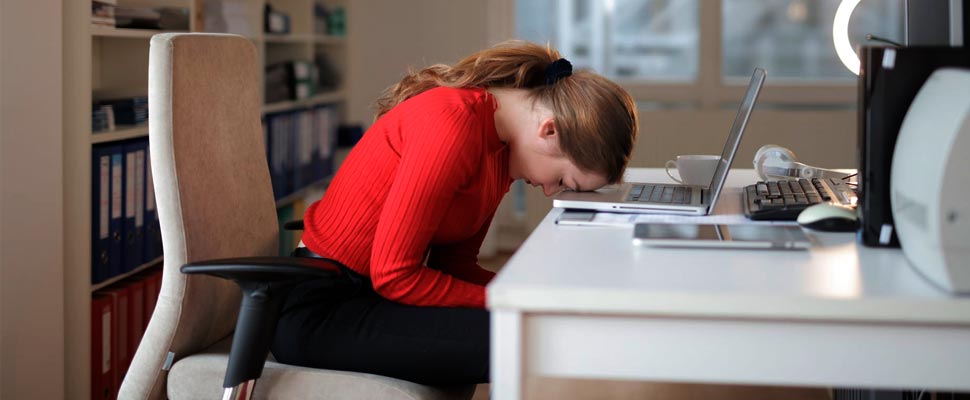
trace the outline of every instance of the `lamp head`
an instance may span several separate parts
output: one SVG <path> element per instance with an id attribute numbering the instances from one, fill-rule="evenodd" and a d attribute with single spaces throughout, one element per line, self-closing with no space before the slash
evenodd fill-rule
<path id="1" fill-rule="evenodd" d="M 842 0 L 836 11 L 833 23 L 833 42 L 837 55 L 844 66 L 856 75 L 859 75 L 860 61 L 849 40 L 848 33 L 848 26 L 852 13 L 861 0 Z"/>

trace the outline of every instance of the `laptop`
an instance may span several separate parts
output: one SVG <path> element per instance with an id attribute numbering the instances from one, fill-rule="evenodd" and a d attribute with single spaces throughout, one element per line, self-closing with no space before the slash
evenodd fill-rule
<path id="1" fill-rule="evenodd" d="M 595 191 L 585 192 L 564 191 L 556 195 L 553 200 L 553 206 L 562 208 L 627 213 L 645 213 L 687 215 L 707 215 L 712 212 L 725 182 L 732 162 L 741 142 L 742 136 L 757 99 L 766 76 L 765 69 L 755 68 L 748 87 L 733 124 L 711 182 L 707 187 L 660 183 L 627 182 L 619 185 L 612 185 Z"/>

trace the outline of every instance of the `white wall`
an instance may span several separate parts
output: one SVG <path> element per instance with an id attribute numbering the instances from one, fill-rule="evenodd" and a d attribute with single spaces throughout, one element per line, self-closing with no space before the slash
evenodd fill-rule
<path id="1" fill-rule="evenodd" d="M 58 0 L 3 0 L 0 4 L 0 323 L 0 399 L 64 399 L 63 240 L 61 79 L 62 57 L 62 2 Z"/>
<path id="2" fill-rule="evenodd" d="M 435 63 L 454 63 L 463 57 L 488 46 L 488 25 L 485 17 L 488 12 L 489 1 L 471 0 L 411 0 L 403 1 L 381 0 L 354 0 L 349 3 L 348 33 L 349 37 L 348 83 L 351 90 L 349 96 L 347 115 L 349 121 L 369 126 L 373 119 L 374 113 L 371 106 L 385 88 L 397 82 L 409 67 L 418 68 Z"/>

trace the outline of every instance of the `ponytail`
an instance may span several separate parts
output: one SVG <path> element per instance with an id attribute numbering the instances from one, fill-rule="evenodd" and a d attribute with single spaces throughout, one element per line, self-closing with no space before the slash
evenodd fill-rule
<path id="1" fill-rule="evenodd" d="M 398 104 L 425 91 L 439 86 L 457 88 L 484 87 L 519 88 L 529 88 L 545 85 L 544 71 L 549 65 L 561 58 L 557 50 L 532 43 L 521 41 L 507 41 L 485 50 L 480 51 L 465 58 L 453 66 L 438 64 L 427 67 L 419 71 L 410 71 L 401 81 L 387 89 L 376 102 L 377 118 Z"/>

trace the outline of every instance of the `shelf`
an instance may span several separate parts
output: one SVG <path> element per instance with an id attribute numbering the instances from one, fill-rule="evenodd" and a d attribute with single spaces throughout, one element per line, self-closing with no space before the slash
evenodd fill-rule
<path id="1" fill-rule="evenodd" d="M 263 113 L 267 114 L 295 109 L 314 105 L 318 104 L 340 102 L 344 100 L 346 94 L 341 90 L 332 91 L 321 93 L 306 99 L 280 102 L 268 104 L 265 104 L 262 109 Z"/>
<path id="2" fill-rule="evenodd" d="M 91 25 L 91 35 L 94 37 L 134 38 L 149 38 L 155 34 L 177 32 L 185 32 L 183 31 L 169 31 L 145 29 L 137 29 L 119 28 L 97 25 Z"/>
<path id="3" fill-rule="evenodd" d="M 137 274 L 140 272 L 148 269 L 159 264 L 163 260 L 163 256 L 143 264 L 132 270 L 111 278 L 107 280 L 91 286 L 91 291 L 92 293 L 98 290 L 102 289 L 126 278 Z"/>
<path id="4" fill-rule="evenodd" d="M 264 43 L 280 43 L 284 44 L 299 43 L 307 43 L 312 42 L 317 44 L 334 45 L 340 45 L 346 43 L 346 37 L 344 36 L 317 34 L 264 34 L 263 39 Z"/>
<path id="5" fill-rule="evenodd" d="M 114 131 L 106 131 L 93 133 L 91 139 L 92 144 L 117 141 L 122 140 L 143 137 L 148 135 L 149 128 L 147 124 L 134 126 L 128 125 L 118 125 Z"/>
<path id="6" fill-rule="evenodd" d="M 264 41 L 267 43 L 304 43 L 309 42 L 314 40 L 314 35 L 298 34 L 280 34 L 264 33 Z"/>
<path id="7" fill-rule="evenodd" d="M 332 175 L 310 184 L 276 201 L 277 208 L 283 207 L 287 206 L 304 197 L 310 191 L 326 188 L 329 184 L 333 177 Z"/>
<path id="8" fill-rule="evenodd" d="M 316 44 L 331 45 L 341 45 L 346 43 L 346 36 L 324 35 L 315 35 L 313 39 Z"/>

